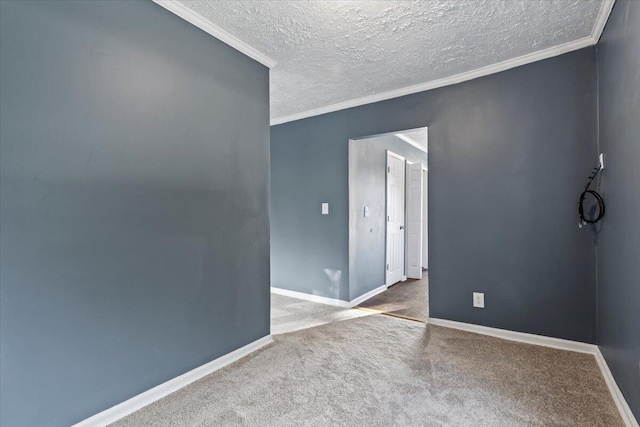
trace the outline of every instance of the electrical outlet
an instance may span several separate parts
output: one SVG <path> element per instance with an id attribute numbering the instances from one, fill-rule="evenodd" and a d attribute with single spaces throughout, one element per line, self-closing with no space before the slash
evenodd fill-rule
<path id="1" fill-rule="evenodd" d="M 484 301 L 484 293 L 480 293 L 474 292 L 473 295 L 473 307 L 478 308 L 485 308 Z"/>
<path id="2" fill-rule="evenodd" d="M 604 169 L 604 153 L 600 153 L 599 158 L 600 169 Z"/>

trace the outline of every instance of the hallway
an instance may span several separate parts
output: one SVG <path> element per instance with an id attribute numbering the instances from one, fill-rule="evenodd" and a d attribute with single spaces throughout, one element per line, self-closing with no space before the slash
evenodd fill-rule
<path id="1" fill-rule="evenodd" d="M 383 292 L 369 299 L 355 308 L 359 309 L 422 322 L 426 322 L 429 317 L 428 276 L 428 272 L 424 271 L 422 279 L 415 280 L 411 279 L 393 285 Z"/>

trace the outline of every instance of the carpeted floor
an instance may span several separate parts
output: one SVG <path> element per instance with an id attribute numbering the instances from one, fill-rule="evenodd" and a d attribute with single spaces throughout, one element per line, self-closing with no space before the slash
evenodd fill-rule
<path id="1" fill-rule="evenodd" d="M 380 315 L 372 315 L 332 323 L 275 336 L 275 342 L 245 358 L 117 422 L 117 426 L 349 426 L 623 426 L 621 420 L 593 356 L 512 342 L 491 337 Z"/>
<path id="2" fill-rule="evenodd" d="M 371 315 L 372 313 L 359 310 L 355 310 L 315 303 L 271 293 L 271 334 L 282 334 L 340 321 Z"/>
<path id="3" fill-rule="evenodd" d="M 422 279 L 410 279 L 393 285 L 383 292 L 372 297 L 360 304 L 357 308 L 417 321 L 426 322 L 429 318 L 428 287 L 428 273 L 425 271 Z"/>

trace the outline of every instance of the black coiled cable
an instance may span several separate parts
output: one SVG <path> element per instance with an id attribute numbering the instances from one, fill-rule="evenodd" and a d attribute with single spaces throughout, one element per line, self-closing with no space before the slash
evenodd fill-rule
<path id="1" fill-rule="evenodd" d="M 589 178 L 584 190 L 581 194 L 579 200 L 579 216 L 581 223 L 588 224 L 594 224 L 600 221 L 604 217 L 605 213 L 605 204 L 603 199 L 599 193 L 594 190 L 590 190 L 590 186 L 597 176 L 601 169 L 599 165 L 598 167 L 594 168 L 594 171 Z M 595 198 L 598 205 L 598 215 L 593 219 L 588 219 L 585 217 L 583 204 L 587 194 L 591 195 Z"/>

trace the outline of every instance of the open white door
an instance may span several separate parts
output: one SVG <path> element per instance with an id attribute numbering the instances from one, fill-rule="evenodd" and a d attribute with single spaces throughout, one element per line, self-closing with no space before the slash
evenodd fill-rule
<path id="1" fill-rule="evenodd" d="M 386 286 L 390 286 L 402 280 L 404 275 L 405 243 L 405 232 L 404 228 L 405 214 L 405 158 L 387 150 L 387 217 Z"/>
<path id="2" fill-rule="evenodd" d="M 422 245 L 423 237 L 422 233 L 423 209 L 423 165 L 420 163 L 407 163 L 406 170 L 406 190 L 407 198 L 406 202 L 407 216 L 406 230 L 407 232 L 407 277 L 414 279 L 422 279 Z"/>
<path id="3" fill-rule="evenodd" d="M 423 167 L 423 228 L 422 259 L 423 257 L 422 266 L 423 269 L 428 269 L 428 170 Z"/>

